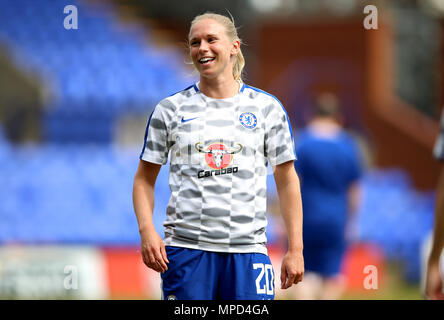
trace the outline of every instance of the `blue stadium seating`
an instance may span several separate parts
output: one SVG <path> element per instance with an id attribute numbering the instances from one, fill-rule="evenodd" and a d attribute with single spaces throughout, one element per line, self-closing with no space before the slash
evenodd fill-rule
<path id="1" fill-rule="evenodd" d="M 3 0 L 0 12 L 0 43 L 8 46 L 17 65 L 25 70 L 37 73 L 52 93 L 51 108 L 45 108 L 44 135 L 47 142 L 85 142 L 84 134 L 96 142 L 111 142 L 110 128 L 119 114 L 128 112 L 147 114 L 163 98 L 186 87 L 194 80 L 188 74 L 180 54 L 173 50 L 157 49 L 150 42 L 149 31 L 137 25 L 125 25 L 117 23 L 112 4 L 104 3 L 98 8 L 84 1 L 72 0 L 48 1 L 25 1 Z M 78 30 L 66 30 L 62 24 L 66 16 L 63 11 L 64 7 L 72 4 L 78 6 Z M 93 119 L 98 117 L 105 126 L 102 136 L 99 129 L 93 132 L 97 124 Z M 77 130 L 80 123 L 85 130 Z M 64 113 L 65 118 L 59 116 Z"/>
<path id="2" fill-rule="evenodd" d="M 358 217 L 359 240 L 372 242 L 383 248 L 386 259 L 404 262 L 404 275 L 407 280 L 414 282 L 419 281 L 420 273 L 420 245 L 432 228 L 435 192 L 420 193 L 414 190 L 406 174 L 400 170 L 385 170 L 383 171 L 372 171 L 367 174 L 363 182 L 364 188 L 364 200 Z"/>

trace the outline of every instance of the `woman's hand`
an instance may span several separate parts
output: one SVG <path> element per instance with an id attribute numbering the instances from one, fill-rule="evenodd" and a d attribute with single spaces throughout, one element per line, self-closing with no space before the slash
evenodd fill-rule
<path id="1" fill-rule="evenodd" d="M 439 261 L 428 263 L 427 275 L 426 279 L 425 294 L 426 298 L 430 300 L 444 300 L 443 285 L 443 281 L 441 277 L 439 266 Z"/>
<path id="2" fill-rule="evenodd" d="M 151 230 L 146 232 L 141 232 L 141 252 L 143 260 L 146 266 L 158 272 L 162 272 L 163 273 L 168 270 L 167 264 L 169 263 L 166 252 L 164 244 L 161 238 L 155 230 L 156 229 Z"/>
<path id="3" fill-rule="evenodd" d="M 294 284 L 296 284 L 302 281 L 304 273 L 304 260 L 302 252 L 303 251 L 293 252 L 288 251 L 284 257 L 281 268 L 281 288 L 286 289 L 290 287 Z"/>

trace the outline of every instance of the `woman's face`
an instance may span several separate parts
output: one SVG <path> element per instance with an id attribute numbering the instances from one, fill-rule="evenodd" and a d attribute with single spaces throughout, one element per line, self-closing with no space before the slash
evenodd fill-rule
<path id="1" fill-rule="evenodd" d="M 239 41 L 232 42 L 227 35 L 224 27 L 219 23 L 212 19 L 204 19 L 195 23 L 190 30 L 190 37 L 189 41 L 190 45 L 190 54 L 194 64 L 201 76 L 209 79 L 213 79 L 221 76 L 232 76 L 233 62 L 232 57 L 237 54 L 239 46 Z"/>

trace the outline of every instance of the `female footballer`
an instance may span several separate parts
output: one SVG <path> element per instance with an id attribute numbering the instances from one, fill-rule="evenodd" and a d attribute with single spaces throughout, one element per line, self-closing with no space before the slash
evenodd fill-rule
<path id="1" fill-rule="evenodd" d="M 240 47 L 241 43 L 233 22 L 223 15 L 208 13 L 194 17 L 189 32 L 189 54 L 200 77 L 199 82 L 161 101 L 150 115 L 145 134 L 145 140 L 133 186 L 133 203 L 139 226 L 143 261 L 150 268 L 161 273 L 163 299 L 234 300 L 274 299 L 274 272 L 266 249 L 266 190 L 267 162 L 273 167 L 282 214 L 288 233 L 288 250 L 283 259 L 281 270 L 281 288 L 286 289 L 302 280 L 304 272 L 302 233 L 302 206 L 299 181 L 294 169 L 295 154 L 291 128 L 288 117 L 283 107 L 275 97 L 261 90 L 246 85 L 241 78 L 244 60 Z M 170 160 L 169 181 L 171 196 L 166 210 L 165 235 L 163 240 L 155 230 L 153 223 L 154 187 L 161 165 L 167 164 Z"/>

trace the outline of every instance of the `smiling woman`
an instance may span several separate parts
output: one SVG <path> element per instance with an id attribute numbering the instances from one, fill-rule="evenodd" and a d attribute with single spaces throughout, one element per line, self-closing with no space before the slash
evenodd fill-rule
<path id="1" fill-rule="evenodd" d="M 192 21 L 189 33 L 189 54 L 200 77 L 200 81 L 179 92 L 160 101 L 149 118 L 139 165 L 134 181 L 133 202 L 139 225 L 143 260 L 148 267 L 161 273 L 163 296 L 167 299 L 273 299 L 275 274 L 266 248 L 266 195 L 267 163 L 273 166 L 282 212 L 289 238 L 289 250 L 283 260 L 281 270 L 281 286 L 285 289 L 301 281 L 304 273 L 304 263 L 302 253 L 302 208 L 299 183 L 293 164 L 295 157 L 292 131 L 284 108 L 275 97 L 261 90 L 249 86 L 242 82 L 242 72 L 245 62 L 240 48 L 241 43 L 233 22 L 227 17 L 210 12 L 197 17 Z M 170 161 L 170 179 L 171 196 L 168 206 L 164 240 L 159 236 L 153 226 L 154 187 L 160 167 Z"/>
<path id="2" fill-rule="evenodd" d="M 241 42 L 233 22 L 228 18 L 221 15 L 211 13 L 207 13 L 196 17 L 192 22 L 189 34 L 189 52 L 195 67 L 199 71 L 201 78 L 201 88 L 202 92 L 219 99 L 227 97 L 225 95 L 215 91 L 209 92 L 218 87 L 223 88 L 228 84 L 231 84 L 232 89 L 228 91 L 228 96 L 232 96 L 240 87 L 231 80 L 242 80 L 242 73 L 245 62 L 240 46 Z"/>

